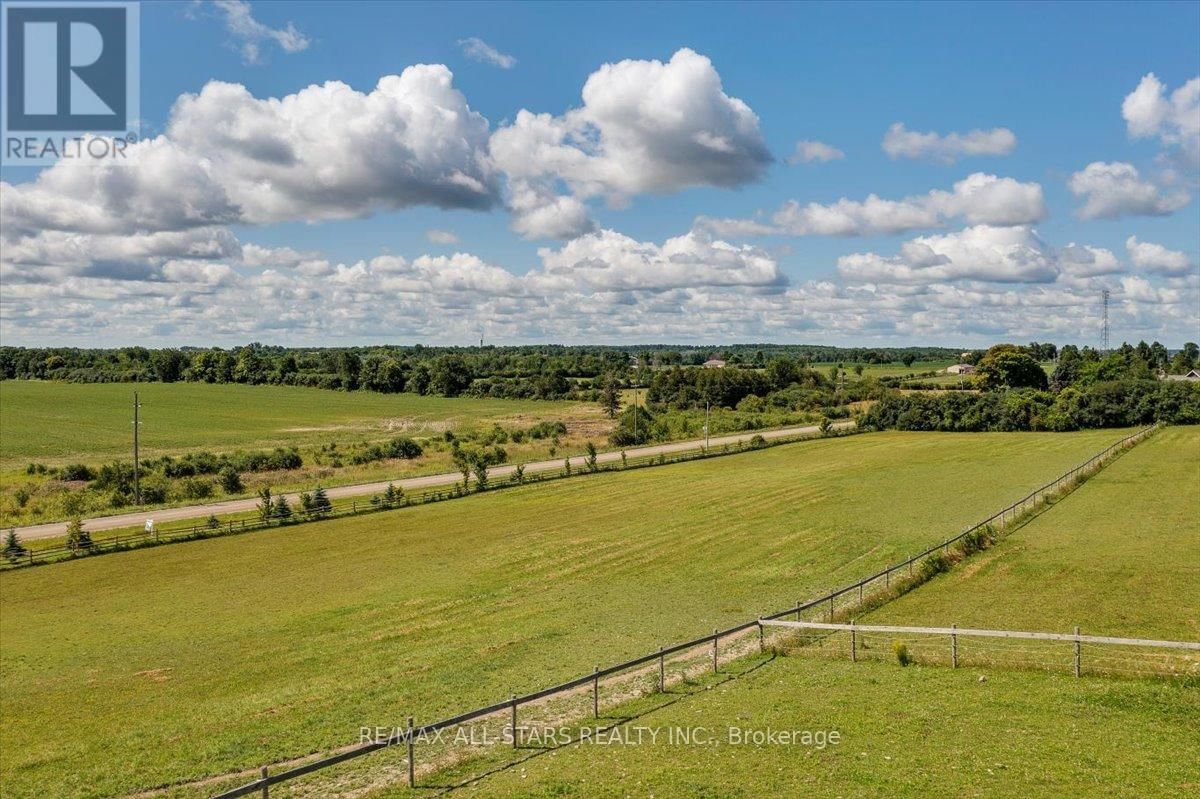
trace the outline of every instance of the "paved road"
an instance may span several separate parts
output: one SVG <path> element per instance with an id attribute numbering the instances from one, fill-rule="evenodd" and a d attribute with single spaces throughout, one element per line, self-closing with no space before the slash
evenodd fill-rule
<path id="1" fill-rule="evenodd" d="M 213 503 L 127 513 L 82 520 L 86 528 L 92 532 L 142 525 L 151 517 L 157 524 L 255 510 L 257 499 L 239 499 Z M 409 478 L 328 488 L 326 492 L 330 499 L 351 498 L 382 493 L 390 482 L 406 490 L 450 485 L 461 480 L 461 473 L 451 472 Z M 756 435 L 762 435 L 766 440 L 818 433 L 817 426 L 800 426 L 748 432 L 711 438 L 709 446 L 716 447 L 748 441 Z M 632 458 L 684 452 L 702 448 L 705 440 L 697 439 L 657 445 L 625 449 L 627 456 Z M 22 541 L 65 536 L 66 521 L 17 528 Z M 525 463 L 525 474 L 531 474 L 562 469 L 565 458 Z M 509 464 L 495 467 L 488 472 L 491 477 L 502 478 L 512 473 L 516 465 Z M 619 451 L 598 453 L 598 464 L 619 461 L 621 456 Z M 572 467 L 585 468 L 585 456 L 570 457 Z M 841 422 L 834 425 L 838 429 L 853 427 L 854 422 Z M 288 502 L 298 503 L 298 494 L 287 494 Z"/>

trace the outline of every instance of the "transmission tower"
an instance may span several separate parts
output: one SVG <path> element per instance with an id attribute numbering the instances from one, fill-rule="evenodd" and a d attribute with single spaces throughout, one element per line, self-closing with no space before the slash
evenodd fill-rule
<path id="1" fill-rule="evenodd" d="M 1102 353 L 1108 353 L 1110 346 L 1109 304 L 1110 296 L 1110 291 L 1106 288 L 1102 290 L 1102 304 L 1103 308 L 1102 319 Z"/>

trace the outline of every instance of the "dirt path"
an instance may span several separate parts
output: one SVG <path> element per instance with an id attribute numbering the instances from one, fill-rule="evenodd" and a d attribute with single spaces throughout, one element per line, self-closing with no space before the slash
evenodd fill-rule
<path id="1" fill-rule="evenodd" d="M 148 518 L 158 524 L 256 510 L 258 499 L 248 498 L 180 507 L 149 510 L 84 519 L 83 523 L 90 533 L 135 526 L 140 528 Z M 328 488 L 325 492 L 330 499 L 350 498 L 383 493 L 390 481 L 405 491 L 453 484 L 461 479 L 461 473 L 451 472 L 432 475 Z M 711 437 L 710 448 L 747 442 L 757 434 L 768 440 L 817 433 L 817 426 L 798 426 Z M 627 456 L 633 458 L 685 452 L 704 448 L 704 438 L 626 449 Z M 17 531 L 22 540 L 34 540 L 65 536 L 67 521 L 20 527 Z M 525 463 L 525 474 L 553 471 L 563 468 L 565 458 Z M 511 464 L 493 467 L 488 476 L 499 479 L 511 474 L 517 466 Z M 597 462 L 602 464 L 621 460 L 621 451 L 608 451 L 598 454 Z M 570 457 L 571 467 L 585 468 L 585 455 Z M 834 424 L 835 429 L 853 428 L 853 421 Z M 285 495 L 290 503 L 298 503 L 299 493 Z"/>

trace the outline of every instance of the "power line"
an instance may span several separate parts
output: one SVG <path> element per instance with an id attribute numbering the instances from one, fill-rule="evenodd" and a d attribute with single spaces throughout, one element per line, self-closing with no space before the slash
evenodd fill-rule
<path id="1" fill-rule="evenodd" d="M 1107 353 L 1110 348 L 1109 299 L 1110 301 L 1110 292 L 1106 287 L 1102 292 L 1103 315 L 1102 316 L 1102 352 Z"/>

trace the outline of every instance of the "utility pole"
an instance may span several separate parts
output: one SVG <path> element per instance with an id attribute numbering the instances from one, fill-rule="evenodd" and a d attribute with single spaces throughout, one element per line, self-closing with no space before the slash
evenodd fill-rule
<path id="1" fill-rule="evenodd" d="M 135 506 L 141 506 L 140 491 L 139 468 L 139 408 L 138 393 L 134 391 L 133 410 L 133 472 L 135 499 Z"/>
<path id="2" fill-rule="evenodd" d="M 706 408 L 705 437 L 705 452 L 707 453 L 709 449 L 710 425 L 710 401 L 706 399 Z"/>
<path id="3" fill-rule="evenodd" d="M 1102 302 L 1103 306 L 1102 323 L 1102 353 L 1107 355 L 1110 345 L 1109 308 L 1110 291 L 1106 288 L 1102 290 Z"/>
<path id="4" fill-rule="evenodd" d="M 638 443 L 637 427 L 638 413 L 637 415 L 638 401 L 638 391 L 635 384 L 634 391 L 633 416 L 633 426 L 634 444 Z"/>

